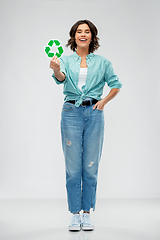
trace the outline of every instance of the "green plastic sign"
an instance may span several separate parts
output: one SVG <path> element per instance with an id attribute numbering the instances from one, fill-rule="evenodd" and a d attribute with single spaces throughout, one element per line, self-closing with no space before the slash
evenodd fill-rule
<path id="1" fill-rule="evenodd" d="M 51 40 L 48 42 L 48 46 L 46 48 L 45 46 L 45 51 L 48 56 L 49 57 L 53 57 L 55 55 L 59 58 L 60 56 L 61 58 L 61 56 L 64 51 L 62 47 L 61 45 L 60 47 L 60 44 L 59 40 Z M 55 52 L 51 52 L 51 47 L 52 47 L 55 42 L 56 47 L 57 46 L 59 46 L 58 48 L 58 52 L 54 53 Z"/>

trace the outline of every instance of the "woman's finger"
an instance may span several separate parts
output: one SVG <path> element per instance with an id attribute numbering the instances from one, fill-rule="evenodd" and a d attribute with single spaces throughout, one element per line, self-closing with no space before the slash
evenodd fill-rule
<path id="1" fill-rule="evenodd" d="M 93 108 L 93 110 L 97 108 L 97 103 L 96 103 Z"/>

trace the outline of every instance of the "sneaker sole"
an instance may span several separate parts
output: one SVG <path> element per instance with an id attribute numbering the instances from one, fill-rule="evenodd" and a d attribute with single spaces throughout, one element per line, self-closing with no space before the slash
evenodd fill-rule
<path id="1" fill-rule="evenodd" d="M 86 231 L 93 231 L 94 229 L 94 227 L 86 226 L 81 228 L 83 229 L 81 230 Z"/>
<path id="2" fill-rule="evenodd" d="M 71 226 L 70 228 L 69 226 L 69 231 L 80 231 L 81 229 L 81 227 L 75 226 Z"/>

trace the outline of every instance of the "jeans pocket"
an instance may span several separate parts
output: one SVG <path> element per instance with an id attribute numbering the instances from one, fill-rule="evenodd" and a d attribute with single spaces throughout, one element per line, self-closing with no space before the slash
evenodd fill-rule
<path id="1" fill-rule="evenodd" d="M 96 108 L 98 111 L 103 112 L 103 110 Z"/>
<path id="2" fill-rule="evenodd" d="M 66 102 L 63 104 L 62 111 L 71 111 L 75 106 L 76 105 L 68 102 Z"/>

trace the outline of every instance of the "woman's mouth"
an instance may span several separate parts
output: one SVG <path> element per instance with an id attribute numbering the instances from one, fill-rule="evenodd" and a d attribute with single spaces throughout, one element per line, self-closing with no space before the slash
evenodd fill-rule
<path id="1" fill-rule="evenodd" d="M 88 40 L 84 38 L 82 38 L 78 40 L 80 40 L 80 42 L 86 42 Z"/>

